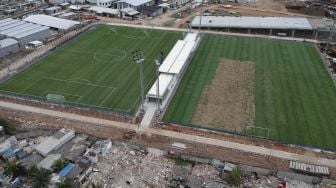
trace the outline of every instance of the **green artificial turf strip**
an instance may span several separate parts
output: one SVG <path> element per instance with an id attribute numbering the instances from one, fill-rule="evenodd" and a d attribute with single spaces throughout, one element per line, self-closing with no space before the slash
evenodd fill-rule
<path id="1" fill-rule="evenodd" d="M 141 49 L 145 57 L 144 68 L 144 75 L 146 91 L 149 90 L 154 81 L 155 73 L 155 68 L 154 59 L 163 51 L 166 55 L 174 45 L 183 35 L 179 32 L 137 29 L 124 27 L 98 26 L 98 28 L 89 31 L 78 39 L 44 58 L 25 71 L 17 75 L 0 85 L 0 90 L 17 94 L 44 97 L 49 93 L 63 95 L 68 103 L 70 102 L 117 111 L 134 113 L 140 102 L 140 91 L 139 66 L 134 63 L 132 57 L 132 52 L 136 49 Z"/>
<path id="2" fill-rule="evenodd" d="M 251 38 L 224 36 L 205 35 L 164 117 L 165 121 L 190 125 L 192 117 L 203 89 L 205 85 L 210 84 L 214 76 L 219 59 L 222 58 L 245 61 L 253 61 L 256 63 L 255 94 L 256 115 L 255 120 L 255 126 L 271 129 L 270 138 L 284 142 L 308 145 L 319 147 L 336 149 L 336 139 L 334 139 L 336 134 L 336 89 L 331 79 L 326 71 L 318 53 L 313 45 L 308 43 Z"/>

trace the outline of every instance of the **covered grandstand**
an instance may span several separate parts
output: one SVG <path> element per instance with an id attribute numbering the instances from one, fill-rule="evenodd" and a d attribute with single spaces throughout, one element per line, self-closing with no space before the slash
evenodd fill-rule
<path id="1" fill-rule="evenodd" d="M 254 34 L 275 35 L 288 36 L 295 37 L 314 38 L 318 38 L 318 34 L 322 35 L 323 31 L 328 31 L 328 29 L 332 27 L 332 21 L 325 19 L 315 19 L 300 17 L 268 17 L 246 16 L 237 17 L 233 16 L 196 16 L 190 25 L 194 28 L 209 29 L 218 31 L 235 32 L 241 32 Z"/>
<path id="2" fill-rule="evenodd" d="M 178 40 L 175 45 L 164 60 L 159 68 L 159 95 L 158 97 L 157 91 L 157 84 L 158 80 L 157 79 L 149 91 L 147 95 L 147 101 L 151 102 L 155 102 L 159 98 L 160 101 L 165 102 L 170 92 L 175 88 L 176 84 L 186 68 L 190 59 L 191 59 L 193 53 L 197 46 L 199 39 L 197 33 L 188 33 L 184 39 L 185 40 Z"/>

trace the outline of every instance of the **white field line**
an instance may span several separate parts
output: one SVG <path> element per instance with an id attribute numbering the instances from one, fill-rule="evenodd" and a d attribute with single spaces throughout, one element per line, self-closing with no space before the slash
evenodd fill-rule
<path id="1" fill-rule="evenodd" d="M 47 77 L 43 77 L 40 79 L 44 79 L 57 81 L 71 83 L 73 83 L 81 85 L 85 85 L 94 87 L 107 88 L 111 89 L 115 89 L 114 87 L 99 85 L 95 84 L 91 84 L 79 82 L 71 80 L 65 80 L 54 78 Z"/>
<path id="2" fill-rule="evenodd" d="M 158 37 L 152 37 L 150 36 L 152 32 L 155 32 L 153 31 L 149 31 L 149 32 L 143 29 L 147 29 L 145 28 L 138 28 L 144 31 L 142 32 L 147 36 L 141 36 L 131 35 L 121 34 L 118 32 L 116 32 L 112 30 L 112 32 L 125 38 L 132 39 L 143 39 L 147 38 L 157 40 L 164 38 L 162 37 L 165 36 L 167 32 L 165 31 L 163 31 L 161 35 Z M 134 28 L 138 29 L 137 27 Z"/>
<path id="3" fill-rule="evenodd" d="M 86 79 L 78 78 L 75 77 L 75 78 L 68 79 L 68 80 L 73 81 L 78 80 L 79 81 L 83 81 L 89 84 L 92 84 L 92 82 Z"/>
<path id="4" fill-rule="evenodd" d="M 98 105 L 100 108 L 103 103 L 104 105 L 104 103 L 110 96 L 114 91 L 114 89 L 112 89 L 105 97 Z"/>

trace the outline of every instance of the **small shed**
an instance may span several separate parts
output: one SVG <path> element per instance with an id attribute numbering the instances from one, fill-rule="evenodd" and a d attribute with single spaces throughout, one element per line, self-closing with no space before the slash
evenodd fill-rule
<path id="1" fill-rule="evenodd" d="M 124 8 L 120 10 L 120 17 L 124 19 L 133 19 L 137 17 L 137 16 L 141 13 L 132 8 L 128 7 L 126 8 Z"/>
<path id="2" fill-rule="evenodd" d="M 62 10 L 62 8 L 58 6 L 55 6 L 47 8 L 43 11 L 45 11 L 45 13 L 49 15 L 61 12 Z"/>
<path id="3" fill-rule="evenodd" d="M 33 41 L 29 42 L 27 46 L 29 47 L 27 48 L 35 49 L 39 48 L 43 46 L 43 42 L 39 41 Z"/>

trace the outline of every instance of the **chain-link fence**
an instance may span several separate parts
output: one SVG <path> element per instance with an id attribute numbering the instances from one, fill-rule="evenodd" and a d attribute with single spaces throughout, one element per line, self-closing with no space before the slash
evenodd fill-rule
<path id="1" fill-rule="evenodd" d="M 306 144 L 302 144 L 290 142 L 282 141 L 269 137 L 255 135 L 251 134 L 247 134 L 246 131 L 227 130 L 228 129 L 215 128 L 207 127 L 203 125 L 188 124 L 184 124 L 180 122 L 172 121 L 163 121 L 162 120 L 161 125 L 172 125 L 179 126 L 183 127 L 211 132 L 214 132 L 228 134 L 236 135 L 250 138 L 254 140 L 267 141 L 273 142 L 276 144 L 282 144 L 295 146 L 300 147 L 305 147 L 313 149 L 322 149 L 328 151 L 336 151 L 336 148 L 323 147 L 310 145 Z"/>
<path id="2" fill-rule="evenodd" d="M 133 114 L 126 112 L 118 111 L 113 109 L 101 107 L 94 106 L 83 104 L 70 102 L 58 103 L 50 102 L 44 97 L 26 95 L 22 95 L 9 92 L 1 91 L 0 98 L 1 101 L 13 102 L 13 103 L 36 107 L 44 108 L 68 113 L 72 113 L 76 114 L 99 118 L 116 121 L 129 123 L 132 122 Z"/>
<path id="3" fill-rule="evenodd" d="M 77 30 L 72 31 L 68 33 L 53 41 L 52 41 L 38 49 L 35 50 L 16 60 L 0 70 L 0 81 L 4 81 L 13 75 L 29 67 L 43 57 L 47 55 L 55 49 L 65 44 L 74 39 L 92 27 L 93 27 L 101 23 L 92 23 L 90 24 L 85 26 Z"/>
<path id="4" fill-rule="evenodd" d="M 78 103 L 70 102 L 66 101 L 62 103 L 48 101 L 46 97 L 33 96 L 24 94 L 19 94 L 6 91 L 0 91 L 0 100 L 6 101 L 32 106 L 40 107 L 66 112 L 95 117 L 105 119 L 122 122 L 131 122 L 134 115 L 129 112 L 120 111 L 113 109 Z M 95 22 L 78 29 L 70 32 L 59 38 L 47 44 L 41 48 L 35 50 L 22 58 L 17 60 L 10 64 L 6 67 L 0 70 L 0 80 L 4 81 L 9 78 L 15 74 L 20 72 L 29 67 L 40 59 L 52 52 L 56 48 L 60 47 L 75 39 L 85 32 L 91 28 L 102 23 Z"/>

